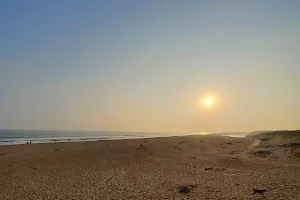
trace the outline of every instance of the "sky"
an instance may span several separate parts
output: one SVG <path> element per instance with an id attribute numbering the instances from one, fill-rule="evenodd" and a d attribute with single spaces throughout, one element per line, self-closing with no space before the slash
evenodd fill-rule
<path id="1" fill-rule="evenodd" d="M 300 129 L 300 0 L 280 0 L 212 0 L 208 1 L 194 0 L 109 0 L 105 1 L 95 0 L 55 0 L 51 1 L 29 0 L 1 0 L 0 8 L 0 128 L 7 129 L 101 130 L 114 131 L 177 132 L 220 132 L 266 130 Z M 206 106 L 202 103 L 209 96 L 214 103 Z"/>

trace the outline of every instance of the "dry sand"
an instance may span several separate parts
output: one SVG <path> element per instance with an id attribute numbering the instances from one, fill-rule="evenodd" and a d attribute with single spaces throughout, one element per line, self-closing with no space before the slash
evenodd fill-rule
<path id="1" fill-rule="evenodd" d="M 257 138 L 237 138 L 210 136 L 185 136 L 179 137 L 127 140 L 67 143 L 39 144 L 4 146 L 0 147 L 0 200 L 13 199 L 106 199 L 240 199 L 265 199 L 258 194 L 253 195 L 253 189 L 266 189 L 265 198 L 272 200 L 285 200 L 300 199 L 300 160 L 294 147 L 267 147 L 273 153 L 267 154 L 256 153 L 261 147 L 257 146 L 247 149 Z M 177 188 L 184 185 L 192 189 L 187 193 L 179 193 Z M 135 147 L 143 144 L 149 148 L 146 152 L 138 152 Z"/>

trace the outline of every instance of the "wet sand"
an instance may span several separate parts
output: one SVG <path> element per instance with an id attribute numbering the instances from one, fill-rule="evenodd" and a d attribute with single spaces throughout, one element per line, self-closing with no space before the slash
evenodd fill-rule
<path id="1" fill-rule="evenodd" d="M 236 138 L 217 136 L 183 136 L 176 137 L 106 141 L 67 143 L 37 144 L 8 146 L 0 146 L 0 200 L 17 199 L 132 199 L 264 199 L 260 194 L 253 194 L 253 189 L 266 189 L 265 195 L 266 199 L 300 199 L 300 159 L 296 156 L 299 148 L 281 148 L 279 152 L 276 147 L 267 147 L 271 154 L 260 154 L 261 147 L 253 145 L 252 148 L 248 149 L 258 138 Z M 187 193 L 181 193 L 176 189 L 181 186 L 186 186 L 191 190 Z M 148 148 L 146 152 L 135 150 L 142 143 Z"/>

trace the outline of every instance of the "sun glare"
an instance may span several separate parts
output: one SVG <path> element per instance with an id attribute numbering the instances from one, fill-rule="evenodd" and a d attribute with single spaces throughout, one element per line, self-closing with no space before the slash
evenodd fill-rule
<path id="1" fill-rule="evenodd" d="M 204 105 L 211 105 L 212 104 L 212 100 L 208 98 L 209 99 L 205 99 L 204 103 L 206 104 Z"/>
<path id="2" fill-rule="evenodd" d="M 208 96 L 204 97 L 200 97 L 198 102 L 200 103 L 198 105 L 202 108 L 206 108 L 208 109 L 215 108 L 216 104 L 217 103 L 215 98 L 211 96 Z"/>
<path id="3" fill-rule="evenodd" d="M 208 107 L 212 106 L 214 104 L 214 100 L 210 97 L 208 97 L 203 100 L 205 101 L 203 101 L 205 106 Z"/>

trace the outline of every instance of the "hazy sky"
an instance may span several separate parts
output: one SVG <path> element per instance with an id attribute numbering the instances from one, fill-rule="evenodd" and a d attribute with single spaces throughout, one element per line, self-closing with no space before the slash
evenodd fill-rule
<path id="1" fill-rule="evenodd" d="M 55 0 L 49 1 L 33 0 L 0 0 L 0 128 L 95 130 L 196 132 L 201 131 L 243 131 L 279 129 L 300 129 L 300 0 L 250 0 L 220 1 L 182 0 L 85 0 Z M 209 95 L 216 100 L 209 110 L 198 103 Z"/>

